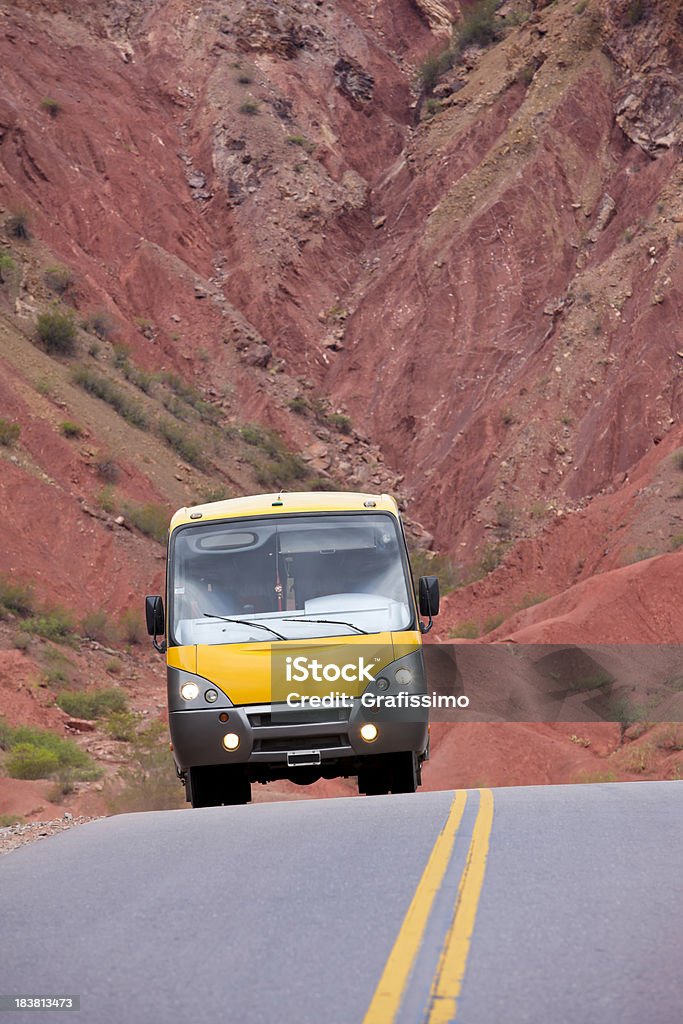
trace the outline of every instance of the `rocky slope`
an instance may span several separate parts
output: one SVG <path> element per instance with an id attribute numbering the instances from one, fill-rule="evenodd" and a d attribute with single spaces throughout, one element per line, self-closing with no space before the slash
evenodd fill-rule
<path id="1" fill-rule="evenodd" d="M 23 0 L 0 6 L 0 361 L 0 418 L 11 426 L 1 449 L 0 501 L 5 523 L 0 562 L 2 578 L 32 584 L 42 603 L 67 605 L 76 623 L 94 609 L 118 619 L 163 579 L 163 549 L 149 535 L 171 508 L 199 497 L 282 486 L 347 486 L 398 492 L 421 556 L 461 585 L 447 597 L 437 638 L 461 634 L 525 640 L 680 640 L 673 600 L 681 537 L 681 247 L 683 243 L 681 13 L 674 0 L 506 3 L 493 18 L 491 46 L 468 46 L 435 83 L 417 84 L 426 57 L 447 50 L 453 25 L 471 24 L 472 6 L 438 0 L 237 2 Z M 36 343 L 36 318 L 55 303 L 72 312 L 78 327 L 73 352 L 57 354 Z M 48 722 L 54 690 L 39 686 L 46 639 L 25 648 L 26 693 Z M 153 662 L 137 658 L 133 703 L 155 715 L 163 692 Z M 103 675 L 87 644 L 74 658 L 79 685 L 94 686 Z M 9 647 L 22 624 L 9 609 L 3 643 Z M 5 667 L 4 692 L 14 693 L 15 676 Z M 8 716 L 28 714 L 7 696 Z"/>

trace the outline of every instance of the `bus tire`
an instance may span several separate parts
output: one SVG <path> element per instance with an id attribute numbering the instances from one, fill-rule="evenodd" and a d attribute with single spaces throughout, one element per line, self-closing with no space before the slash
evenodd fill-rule
<path id="1" fill-rule="evenodd" d="M 214 806 L 247 804 L 251 799 L 251 786 L 243 768 L 239 766 L 203 766 L 189 769 L 186 778 L 187 797 L 193 808 Z"/>
<path id="2" fill-rule="evenodd" d="M 414 793 L 421 782 L 421 771 L 417 756 L 411 751 L 394 754 L 391 772 L 391 793 Z"/>
<path id="3" fill-rule="evenodd" d="M 378 755 L 365 758 L 363 765 L 358 775 L 358 786 L 359 794 L 364 794 L 368 796 L 415 792 L 421 781 L 421 767 L 418 755 L 411 751 L 406 751 L 393 754 Z"/>
<path id="4" fill-rule="evenodd" d="M 371 796 L 388 794 L 390 790 L 390 780 L 386 756 L 377 756 L 364 759 L 364 763 L 358 774 L 358 790 L 361 795 Z"/>

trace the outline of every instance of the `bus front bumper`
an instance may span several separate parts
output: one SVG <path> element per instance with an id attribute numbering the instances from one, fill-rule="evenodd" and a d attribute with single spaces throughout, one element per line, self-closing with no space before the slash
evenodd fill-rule
<path id="1" fill-rule="evenodd" d="M 352 708 L 310 709 L 300 710 L 281 705 L 259 705 L 169 712 L 169 723 L 175 761 L 181 775 L 189 768 L 205 765 L 249 765 L 255 769 L 281 766 L 283 770 L 306 764 L 332 767 L 338 762 L 352 762 L 363 756 L 408 751 L 423 755 L 428 743 L 428 710 L 424 708 L 369 709 L 354 700 Z M 377 735 L 370 743 L 361 736 L 361 728 L 370 722 L 376 726 Z M 238 744 L 234 750 L 227 749 L 237 738 Z"/>

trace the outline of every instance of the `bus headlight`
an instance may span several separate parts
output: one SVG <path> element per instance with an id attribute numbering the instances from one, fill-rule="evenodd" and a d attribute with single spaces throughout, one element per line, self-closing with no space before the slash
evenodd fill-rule
<path id="1" fill-rule="evenodd" d="M 413 674 L 410 670 L 405 668 L 402 668 L 396 671 L 395 676 L 396 682 L 402 685 L 409 685 L 413 680 Z"/>
<path id="2" fill-rule="evenodd" d="M 185 700 L 188 701 L 194 700 L 198 696 L 199 688 L 195 682 L 186 682 L 181 685 L 180 690 L 181 697 Z"/>
<path id="3" fill-rule="evenodd" d="M 378 733 L 377 727 L 372 723 L 365 723 L 360 730 L 360 735 L 364 741 L 370 743 L 376 740 Z"/>
<path id="4" fill-rule="evenodd" d="M 229 751 L 235 751 L 239 747 L 240 741 L 239 736 L 235 733 L 231 732 L 224 735 L 222 742 L 225 749 Z"/>
<path id="5" fill-rule="evenodd" d="M 206 701 L 210 703 L 214 703 L 217 699 L 218 695 L 216 690 L 212 689 L 208 689 L 204 695 Z"/>

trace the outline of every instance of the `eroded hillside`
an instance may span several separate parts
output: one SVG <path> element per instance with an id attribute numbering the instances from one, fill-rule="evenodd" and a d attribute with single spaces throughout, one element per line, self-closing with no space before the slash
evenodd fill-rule
<path id="1" fill-rule="evenodd" d="M 672 605 L 683 534 L 681 443 L 683 180 L 680 151 L 683 122 L 681 14 L 674 0 L 506 3 L 489 16 L 487 34 L 443 61 L 475 8 L 437 0 L 237 2 L 170 0 L 106 3 L 24 0 L 0 6 L 0 420 L 7 425 L 1 447 L 0 504 L 5 515 L 0 573 L 11 584 L 33 586 L 34 615 L 63 604 L 79 637 L 85 616 L 98 614 L 105 647 L 134 641 L 127 614 L 162 583 L 162 526 L 171 508 L 200 499 L 280 487 L 384 489 L 399 494 L 421 564 L 432 563 L 458 585 L 447 598 L 438 634 L 533 640 L 680 640 L 682 631 Z M 30 635 L 2 683 L 10 718 L 64 722 L 44 661 L 55 640 L 31 632 L 11 601 L 4 611 L 3 642 Z M 131 703 L 154 716 L 163 702 L 159 671 L 133 647 Z M 107 656 L 85 639 L 72 650 L 74 686 L 101 683 Z M 38 317 L 57 312 L 71 322 L 70 342 L 38 337 Z"/>

